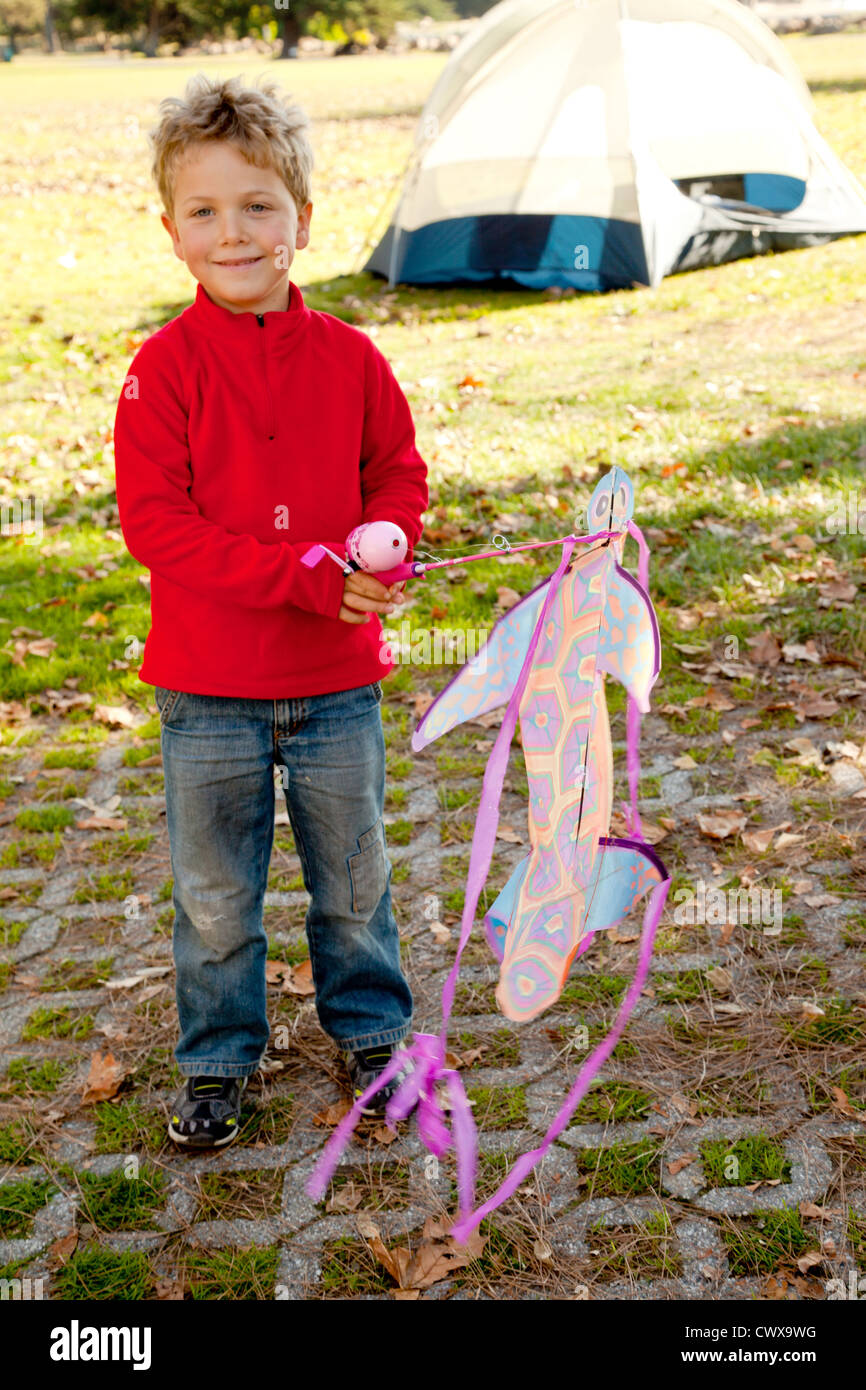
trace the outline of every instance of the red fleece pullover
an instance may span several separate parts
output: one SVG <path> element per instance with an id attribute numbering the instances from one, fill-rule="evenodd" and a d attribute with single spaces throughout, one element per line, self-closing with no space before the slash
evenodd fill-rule
<path id="1" fill-rule="evenodd" d="M 317 541 L 343 555 L 346 536 L 361 522 L 383 519 L 401 525 L 412 548 L 420 537 L 428 495 L 425 464 L 417 450 L 409 406 L 385 357 L 364 333 L 328 314 L 309 310 L 293 282 L 287 311 L 235 314 L 215 304 L 199 284 L 194 303 L 144 342 L 133 360 L 119 400 L 115 424 L 116 488 L 121 527 L 129 553 L 151 571 L 151 622 L 139 676 L 142 682 L 191 693 L 261 698 L 290 698 L 348 689 L 380 680 L 394 665 L 380 660 L 382 624 L 376 613 L 363 625 L 338 620 L 346 576 L 327 555 L 310 569 L 299 558 Z"/>

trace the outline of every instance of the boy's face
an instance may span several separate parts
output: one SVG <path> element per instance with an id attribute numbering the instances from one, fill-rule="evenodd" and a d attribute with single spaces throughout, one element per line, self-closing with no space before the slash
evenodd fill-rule
<path id="1" fill-rule="evenodd" d="M 274 169 L 252 166 L 232 142 L 213 141 L 194 146 L 176 172 L 173 220 L 163 214 L 162 221 L 171 236 L 175 252 L 215 303 L 234 313 L 280 311 L 288 308 L 289 269 L 296 251 L 309 243 L 312 202 L 299 213 L 291 194 Z"/>

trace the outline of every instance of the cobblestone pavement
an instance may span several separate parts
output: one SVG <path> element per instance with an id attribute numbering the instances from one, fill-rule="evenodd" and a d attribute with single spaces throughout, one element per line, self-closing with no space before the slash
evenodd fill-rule
<path id="1" fill-rule="evenodd" d="M 760 874 L 784 895 L 784 918 L 716 924 L 663 922 L 649 985 L 600 1083 L 543 1165 L 493 1221 L 483 1258 L 421 1293 L 423 1298 L 747 1299 L 757 1297 L 823 1298 L 828 1280 L 866 1272 L 866 917 L 863 912 L 862 799 L 850 797 L 857 771 L 809 810 L 751 755 L 791 737 L 789 729 L 739 731 L 739 711 L 703 742 L 712 761 L 678 768 L 683 744 L 657 715 L 644 721 L 644 770 L 655 796 L 641 810 L 668 831 L 658 849 L 683 884 L 723 882 L 734 851 L 697 833 L 700 813 L 758 807 L 767 828 L 791 822 L 794 843 L 761 859 Z M 411 1122 L 395 1140 L 370 1122 L 347 1151 L 329 1202 L 314 1206 L 303 1189 L 344 1093 L 339 1061 L 316 1021 L 313 1001 L 275 980 L 270 990 L 274 1030 L 265 1069 L 248 1088 L 244 1140 L 223 1153 L 194 1156 L 176 1152 L 164 1138 L 166 1112 L 175 1090 L 169 858 L 155 723 L 108 733 L 87 776 L 44 768 L 45 753 L 71 725 L 55 718 L 39 722 L 40 741 L 6 748 L 2 771 L 16 780 L 3 817 L 1 849 L 21 842 L 19 810 L 56 803 L 58 782 L 74 775 L 92 807 L 127 819 L 127 831 L 67 828 L 52 863 L 31 859 L 0 870 L 0 1035 L 6 1075 L 0 1077 L 0 1216 L 6 1206 L 0 1275 L 41 1279 L 45 1297 L 61 1297 L 87 1255 L 147 1257 L 117 1269 L 145 1270 L 145 1296 L 177 1297 L 200 1281 L 216 1296 L 240 1270 L 260 1298 L 392 1297 L 393 1283 L 360 1235 L 359 1217 L 372 1218 L 386 1245 L 416 1245 L 427 1217 L 455 1212 L 452 1166 L 431 1164 Z M 619 927 L 580 958 L 559 1007 L 518 1029 L 495 1012 L 492 959 L 480 936 L 467 951 L 451 1038 L 480 1126 L 482 1195 L 493 1191 L 509 1159 L 539 1141 L 588 1049 L 604 1032 L 635 966 L 637 926 Z M 421 1030 L 435 1029 L 441 985 L 453 955 L 471 831 L 480 778 L 471 760 L 496 729 L 469 725 L 467 776 L 438 774 L 436 745 L 414 758 L 403 781 L 390 778 L 389 843 L 395 904 Z M 302 959 L 305 897 L 284 813 L 273 853 L 265 924 L 288 964 Z M 505 784 L 497 884 L 525 851 L 526 817 L 519 752 Z M 108 1049 L 130 1074 L 111 1102 L 80 1104 L 93 1055 Z M 410 697 L 385 689 L 389 756 L 404 755 L 414 718 Z M 123 1212 L 106 1181 L 119 1171 L 143 1198 L 136 1215 Z M 430 894 L 452 935 L 430 931 Z M 736 730 L 736 757 L 722 762 L 724 729 Z M 795 734 L 822 743 L 827 727 L 805 724 Z M 219 1265 L 218 1252 L 245 1252 L 238 1266 Z M 454 808 L 446 809 L 439 789 L 447 782 Z"/>

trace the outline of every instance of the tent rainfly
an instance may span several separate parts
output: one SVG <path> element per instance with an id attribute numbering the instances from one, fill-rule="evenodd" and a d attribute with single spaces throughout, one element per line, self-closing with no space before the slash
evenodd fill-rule
<path id="1" fill-rule="evenodd" d="M 866 193 L 814 128 L 810 91 L 783 46 L 769 28 L 738 0 L 504 0 L 488 11 L 452 53 L 419 118 L 413 151 L 392 224 L 364 267 L 393 283 L 432 284 L 510 280 L 532 288 L 558 286 L 587 291 L 657 284 L 667 275 L 759 253 L 820 244 L 838 237 L 866 232 Z"/>

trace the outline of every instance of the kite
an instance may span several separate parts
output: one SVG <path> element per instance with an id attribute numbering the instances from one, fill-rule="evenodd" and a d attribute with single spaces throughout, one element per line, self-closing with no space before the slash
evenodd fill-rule
<path id="1" fill-rule="evenodd" d="M 563 1130 L 623 1031 L 648 974 L 655 933 L 670 888 L 670 874 L 643 836 L 637 804 L 640 720 L 660 670 L 661 652 L 657 621 L 648 592 L 648 547 L 634 520 L 631 480 L 616 466 L 595 487 L 587 512 L 589 534 L 507 548 L 514 551 L 561 543 L 563 555 L 556 570 L 496 622 L 483 649 L 466 663 L 428 708 L 411 738 L 417 752 L 458 725 L 504 705 L 505 713 L 487 764 L 473 836 L 458 951 L 443 989 L 441 1032 L 416 1035 L 412 1044 L 399 1050 L 333 1133 L 306 1188 L 309 1196 L 320 1199 L 367 1101 L 396 1075 L 406 1073 L 385 1111 L 391 1126 L 417 1108 L 418 1134 L 436 1157 L 455 1148 L 460 1216 L 450 1234 L 460 1242 L 517 1188 Z M 609 1034 L 588 1057 L 540 1146 L 519 1157 L 492 1198 L 473 1211 L 477 1135 L 459 1072 L 446 1065 L 447 1035 L 460 965 L 493 856 L 503 782 L 518 717 L 528 780 L 530 847 L 483 918 L 487 939 L 500 965 L 496 998 L 503 1015 L 518 1023 L 533 1019 L 557 1001 L 574 960 L 591 945 L 593 933 L 616 925 L 645 896 L 646 903 L 636 971 Z M 405 562 L 406 538 L 393 523 L 372 522 L 356 529 L 346 542 L 346 559 L 316 545 L 302 559 L 314 565 L 326 554 L 349 572 L 362 567 L 388 584 L 483 555 L 433 563 Z M 627 693 L 626 756 L 630 804 L 624 804 L 626 836 L 610 837 L 614 766 L 604 682 L 608 675 L 623 685 Z M 640 550 L 637 579 L 622 566 L 624 545 L 630 535 Z"/>

